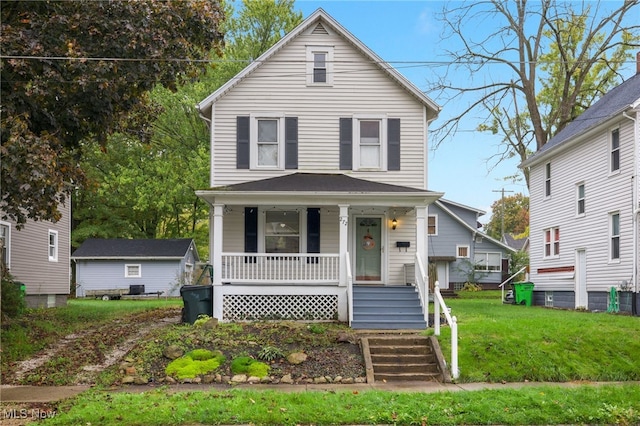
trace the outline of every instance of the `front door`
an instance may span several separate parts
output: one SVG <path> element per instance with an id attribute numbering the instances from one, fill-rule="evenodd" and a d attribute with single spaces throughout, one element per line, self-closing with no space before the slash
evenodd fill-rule
<path id="1" fill-rule="evenodd" d="M 382 217 L 362 216 L 364 217 L 355 217 L 355 281 L 359 283 L 382 283 L 382 251 L 383 245 L 382 238 L 383 234 L 382 229 L 383 220 Z"/>

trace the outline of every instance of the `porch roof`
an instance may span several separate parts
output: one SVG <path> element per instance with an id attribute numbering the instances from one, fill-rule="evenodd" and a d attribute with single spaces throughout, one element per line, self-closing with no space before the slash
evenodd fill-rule
<path id="1" fill-rule="evenodd" d="M 343 174 L 319 173 L 293 173 L 288 175 L 212 188 L 208 190 L 196 191 L 197 195 L 211 203 L 241 203 L 250 202 L 256 204 L 277 202 L 281 204 L 301 204 L 326 205 L 342 203 L 346 204 L 371 205 L 427 205 L 442 197 L 443 193 L 403 186 L 376 182 L 356 178 Z"/>

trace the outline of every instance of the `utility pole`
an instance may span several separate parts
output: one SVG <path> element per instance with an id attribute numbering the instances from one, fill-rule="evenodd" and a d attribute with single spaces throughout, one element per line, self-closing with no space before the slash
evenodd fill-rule
<path id="1" fill-rule="evenodd" d="M 510 190 L 506 190 L 503 188 L 500 190 L 492 190 L 492 192 L 500 192 L 501 194 L 501 240 L 505 239 L 504 238 L 504 207 L 505 209 L 504 202 L 505 192 L 515 192 Z"/>

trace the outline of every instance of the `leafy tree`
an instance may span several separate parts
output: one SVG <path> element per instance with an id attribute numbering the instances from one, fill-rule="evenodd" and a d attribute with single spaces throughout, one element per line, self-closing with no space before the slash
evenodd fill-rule
<path id="1" fill-rule="evenodd" d="M 29 218 L 37 220 L 59 220 L 58 203 L 65 203 L 75 186 L 83 186 L 85 179 L 83 171 L 78 165 L 83 140 L 94 139 L 104 144 L 108 136 L 116 131 L 143 139 L 148 137 L 149 129 L 145 120 L 149 105 L 146 94 L 159 82 L 172 90 L 180 83 L 195 78 L 202 67 L 199 61 L 220 50 L 223 41 L 219 26 L 224 17 L 217 0 L 170 0 L 72 1 L 53 0 L 49 1 L 3 1 L 0 8 L 2 56 L 1 69 L 2 184 L 0 203 L 3 218 L 11 218 L 22 224 Z"/>
<path id="2" fill-rule="evenodd" d="M 489 222 L 485 226 L 485 232 L 490 236 L 499 240 L 502 238 L 503 232 L 518 235 L 525 233 L 528 229 L 529 221 L 529 197 L 519 193 L 510 196 L 506 196 L 494 202 L 491 207 L 493 213 Z"/>
<path id="3" fill-rule="evenodd" d="M 498 0 L 489 0 L 467 3 L 448 3 L 441 17 L 448 29 L 445 38 L 460 41 L 461 49 L 447 51 L 451 59 L 450 71 L 460 68 L 468 71 L 470 76 L 462 87 L 452 84 L 444 77 L 432 88 L 449 97 L 446 103 L 459 102 L 464 95 L 471 94 L 475 99 L 460 112 L 446 120 L 437 130 L 439 143 L 456 131 L 460 119 L 478 111 L 484 111 L 479 131 L 490 131 L 503 137 L 501 149 L 493 158 L 496 164 L 505 159 L 516 157 L 523 162 L 532 151 L 538 150 L 554 135 L 576 117 L 597 98 L 621 81 L 619 72 L 625 61 L 633 58 L 632 51 L 640 45 L 639 22 L 633 14 L 639 0 L 628 0 L 614 5 L 604 2 L 577 2 L 546 0 L 531 2 L 524 0 L 505 2 Z M 485 70 L 490 77 L 479 83 L 473 81 L 473 76 Z M 479 22 L 491 22 L 492 31 L 486 32 L 477 30 Z M 523 169 L 524 177 L 528 184 L 528 171 Z"/>
<path id="4" fill-rule="evenodd" d="M 210 170 L 208 129 L 196 110 L 195 105 L 243 69 L 250 60 L 258 56 L 299 23 L 303 16 L 293 11 L 293 1 L 255 0 L 243 2 L 241 9 L 235 12 L 232 3 L 225 3 L 226 22 L 220 28 L 227 38 L 221 61 L 214 61 L 211 69 L 198 80 L 182 86 L 174 92 L 158 85 L 149 95 L 158 109 L 147 117 L 150 137 L 142 139 L 123 133 L 112 136 L 104 150 L 96 146 L 88 152 L 84 164 L 92 183 L 74 197 L 74 221 L 73 244 L 78 245 L 88 237 L 116 237 L 161 238 L 194 237 L 202 259 L 208 257 L 207 205 L 195 195 L 195 190 L 208 187 Z"/>

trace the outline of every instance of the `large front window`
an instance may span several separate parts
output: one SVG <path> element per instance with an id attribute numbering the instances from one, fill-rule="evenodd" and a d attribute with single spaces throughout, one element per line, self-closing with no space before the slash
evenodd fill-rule
<path id="1" fill-rule="evenodd" d="M 298 211 L 267 211 L 265 225 L 265 252 L 270 253 L 300 253 L 300 219 Z"/>
<path id="2" fill-rule="evenodd" d="M 478 252 L 476 251 L 474 255 L 474 260 L 475 270 L 482 271 L 501 271 L 501 253 L 497 252 Z"/>

